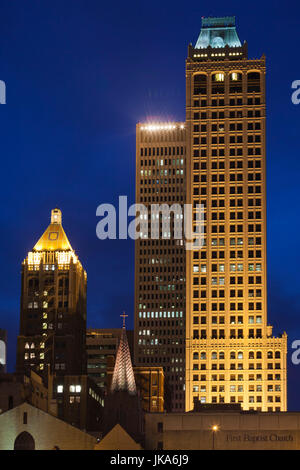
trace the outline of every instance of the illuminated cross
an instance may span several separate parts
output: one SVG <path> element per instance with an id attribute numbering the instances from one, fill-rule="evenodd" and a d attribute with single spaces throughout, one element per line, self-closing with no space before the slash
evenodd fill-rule
<path id="1" fill-rule="evenodd" d="M 125 318 L 129 316 L 125 314 L 125 312 L 122 312 L 124 313 L 120 315 L 120 317 L 123 317 L 123 328 L 125 328 Z"/>

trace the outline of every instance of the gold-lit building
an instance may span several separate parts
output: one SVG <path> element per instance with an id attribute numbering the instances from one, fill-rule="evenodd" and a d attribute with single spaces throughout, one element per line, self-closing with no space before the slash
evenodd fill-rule
<path id="1" fill-rule="evenodd" d="M 147 215 L 143 214 L 141 220 L 144 226 L 141 231 L 141 237 L 135 241 L 135 339 L 134 361 L 136 366 L 148 367 L 162 366 L 164 370 L 166 399 L 165 404 L 170 411 L 184 411 L 185 347 L 185 252 L 183 240 L 174 239 L 173 234 L 174 225 L 171 214 L 169 227 L 163 228 L 159 214 L 150 214 L 151 205 L 176 204 L 182 206 L 185 202 L 185 179 L 186 137 L 185 124 L 181 122 L 174 123 L 137 124 L 136 133 L 136 203 L 144 205 L 148 210 Z M 155 235 L 151 238 L 151 224 L 155 216 L 159 226 L 154 229 Z"/>
<path id="2" fill-rule="evenodd" d="M 141 405 L 144 412 L 152 413 L 165 411 L 164 400 L 164 375 L 163 368 L 159 366 L 155 367 L 139 366 L 141 367 L 134 366 L 133 371 L 137 390 L 141 401 Z M 114 361 L 109 361 L 109 366 L 107 370 L 107 390 L 110 389 L 112 380 Z"/>
<path id="3" fill-rule="evenodd" d="M 246 43 L 241 44 L 236 31 L 234 17 L 220 18 L 203 18 L 201 31 L 195 47 L 189 45 L 186 69 L 187 203 L 204 205 L 205 219 L 205 246 L 198 250 L 186 251 L 186 411 L 193 409 L 193 401 L 196 397 L 203 403 L 241 403 L 243 410 L 285 411 L 287 407 L 286 382 L 286 366 L 287 336 L 274 337 L 267 321 L 266 223 L 266 138 L 265 57 L 248 59 Z"/>
<path id="4" fill-rule="evenodd" d="M 57 375 L 78 375 L 86 373 L 86 354 L 85 344 L 86 322 L 86 286 L 87 276 L 62 227 L 62 216 L 59 208 L 51 211 L 51 223 L 22 264 L 21 304 L 20 315 L 20 333 L 18 337 L 17 352 L 17 373 L 23 374 L 33 370 L 47 379 L 48 372 Z"/>

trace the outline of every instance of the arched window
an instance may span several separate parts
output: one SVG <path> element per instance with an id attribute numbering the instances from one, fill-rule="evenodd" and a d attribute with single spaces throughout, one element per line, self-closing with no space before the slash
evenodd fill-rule
<path id="1" fill-rule="evenodd" d="M 260 92 L 260 73 L 258 72 L 249 72 L 247 76 L 248 83 L 247 92 Z"/>
<path id="2" fill-rule="evenodd" d="M 215 82 L 224 82 L 225 78 L 225 74 L 221 72 L 222 73 L 215 73 L 212 77 L 212 81 Z"/>
<path id="3" fill-rule="evenodd" d="M 198 360 L 199 358 L 199 354 L 196 352 L 193 353 L 193 358 L 194 360 Z"/>
<path id="4" fill-rule="evenodd" d="M 212 86 L 211 93 L 214 94 L 223 94 L 225 90 L 224 87 L 225 78 L 225 74 L 223 72 L 219 72 L 212 75 Z"/>
<path id="5" fill-rule="evenodd" d="M 203 74 L 197 74 L 195 75 L 194 76 L 194 95 L 206 95 L 207 89 L 207 76 Z"/>
<path id="6" fill-rule="evenodd" d="M 238 72 L 233 72 L 231 73 L 230 74 L 230 81 L 238 81 L 242 80 L 242 74 Z"/>
<path id="7" fill-rule="evenodd" d="M 15 440 L 14 445 L 14 450 L 35 450 L 35 442 L 32 436 L 32 435 L 25 431 L 21 433 L 20 433 Z"/>
<path id="8" fill-rule="evenodd" d="M 242 74 L 238 72 L 234 72 L 230 73 L 230 81 L 229 92 L 232 93 L 242 93 Z"/>
<path id="9" fill-rule="evenodd" d="M 249 72 L 247 78 L 248 76 L 248 81 L 251 81 L 260 80 L 260 73 L 258 72 Z"/>

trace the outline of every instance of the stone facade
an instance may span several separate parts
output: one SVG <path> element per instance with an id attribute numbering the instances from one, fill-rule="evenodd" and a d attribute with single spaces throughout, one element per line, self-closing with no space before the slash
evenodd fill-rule
<path id="1" fill-rule="evenodd" d="M 22 404 L 0 415 L 0 450 L 14 450 L 17 437 L 18 441 L 22 440 L 21 432 L 25 438 L 23 442 L 33 443 L 35 450 L 53 450 L 56 446 L 61 450 L 92 450 L 96 443 L 96 439 L 92 436 L 83 432 L 76 428 L 26 403 Z"/>
<path id="2" fill-rule="evenodd" d="M 145 428 L 146 436 L 145 449 L 181 450 L 296 450 L 300 450 L 300 412 L 260 413 L 236 412 L 228 412 L 200 413 L 192 412 L 183 414 L 147 414 Z"/>

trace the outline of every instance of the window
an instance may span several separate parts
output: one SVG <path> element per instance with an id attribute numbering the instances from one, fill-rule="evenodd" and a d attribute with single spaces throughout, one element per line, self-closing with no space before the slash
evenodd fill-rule
<path id="1" fill-rule="evenodd" d="M 213 81 L 219 82 L 223 82 L 225 78 L 225 77 L 224 73 L 217 73 L 213 75 Z"/>

